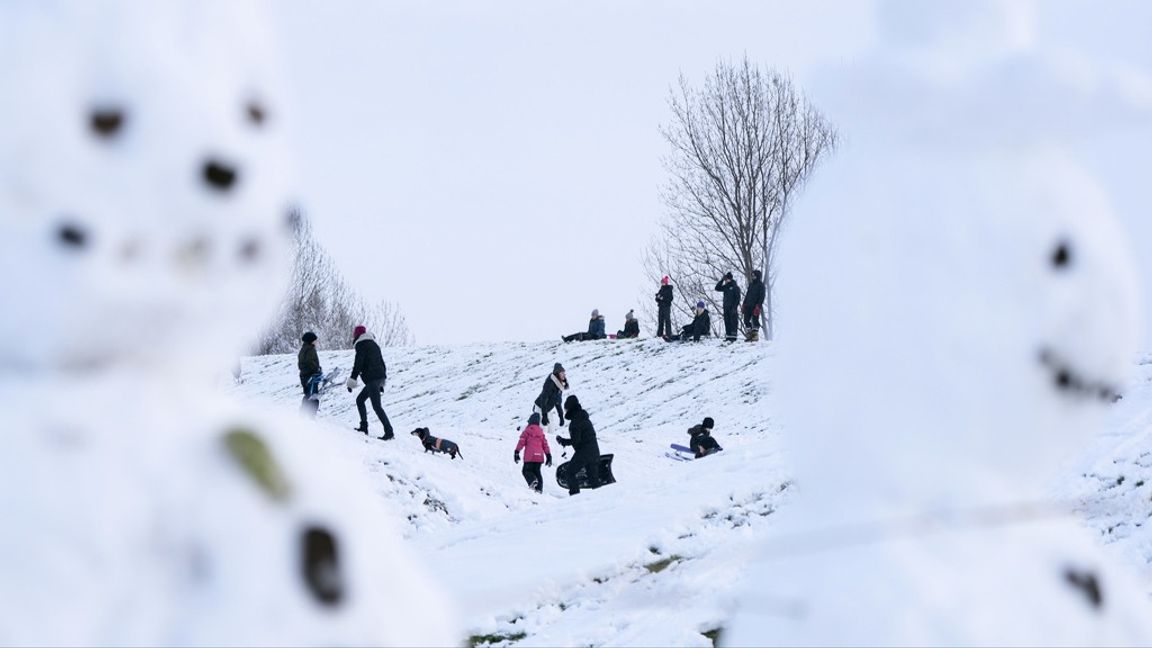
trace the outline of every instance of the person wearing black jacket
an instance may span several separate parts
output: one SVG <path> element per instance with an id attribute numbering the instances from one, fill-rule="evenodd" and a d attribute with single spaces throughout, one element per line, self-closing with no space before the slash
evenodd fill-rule
<path id="1" fill-rule="evenodd" d="M 715 290 L 723 293 L 723 314 L 725 326 L 725 337 L 727 341 L 735 341 L 737 337 L 738 324 L 739 324 L 737 312 L 741 299 L 741 292 L 740 288 L 733 278 L 732 272 L 728 272 L 716 285 Z"/>
<path id="2" fill-rule="evenodd" d="M 569 395 L 563 404 L 570 423 L 569 428 L 570 438 L 555 436 L 557 443 L 563 446 L 572 446 L 575 455 L 569 464 L 570 476 L 569 495 L 580 494 L 580 486 L 576 476 L 580 470 L 584 468 L 589 483 L 599 485 L 599 463 L 600 453 L 595 431 L 588 414 L 582 407 L 575 395 Z"/>
<path id="3" fill-rule="evenodd" d="M 393 428 L 381 404 L 381 395 L 387 378 L 386 367 L 379 345 L 375 341 L 373 335 L 363 326 L 356 326 L 354 333 L 355 358 L 351 376 L 345 385 L 350 393 L 359 386 L 356 378 L 363 377 L 364 386 L 355 399 L 360 419 L 359 425 L 355 430 L 368 434 L 367 412 L 365 402 L 371 399 L 372 406 L 384 429 L 384 435 L 377 438 L 381 440 L 389 440 L 394 438 Z"/>
<path id="4" fill-rule="evenodd" d="M 625 328 L 617 333 L 617 339 L 622 339 L 637 338 L 639 335 L 639 325 L 638 320 L 634 317 L 634 313 L 631 309 L 626 315 Z"/>
<path id="5" fill-rule="evenodd" d="M 305 398 L 313 395 L 319 384 L 319 379 L 323 374 L 316 347 L 317 335 L 313 332 L 309 331 L 304 333 L 301 339 L 302 346 L 298 354 L 298 366 L 300 379 Z"/>
<path id="6" fill-rule="evenodd" d="M 695 454 L 695 458 L 701 458 L 723 450 L 716 440 L 711 436 L 711 432 L 714 426 L 714 420 L 710 417 L 706 417 L 700 425 L 694 426 L 688 430 L 690 437 L 690 448 Z"/>
<path id="7" fill-rule="evenodd" d="M 656 294 L 656 301 L 658 308 L 658 318 L 657 337 L 662 337 L 668 340 L 672 335 L 671 314 L 671 307 L 673 299 L 673 290 L 670 284 L 670 278 L 665 275 L 662 279 L 660 288 Z"/>
<path id="8" fill-rule="evenodd" d="M 744 324 L 750 340 L 755 340 L 758 336 L 763 305 L 766 294 L 761 271 L 756 269 L 753 273 L 753 280 L 749 283 L 742 308 L 744 317 Z"/>
<path id="9" fill-rule="evenodd" d="M 546 378 L 541 393 L 534 402 L 535 410 L 540 412 L 542 416 L 542 425 L 549 426 L 549 411 L 555 409 L 559 419 L 559 426 L 563 427 L 565 423 L 564 413 L 561 405 L 562 391 L 568 389 L 568 384 L 565 371 L 560 363 L 555 363 L 552 373 Z"/>
<path id="10" fill-rule="evenodd" d="M 698 342 L 701 336 L 708 336 L 711 330 L 710 315 L 703 300 L 697 302 L 693 321 L 688 325 L 683 327 L 678 338 L 671 338 L 671 340 L 687 341 L 691 338 L 693 341 Z"/>

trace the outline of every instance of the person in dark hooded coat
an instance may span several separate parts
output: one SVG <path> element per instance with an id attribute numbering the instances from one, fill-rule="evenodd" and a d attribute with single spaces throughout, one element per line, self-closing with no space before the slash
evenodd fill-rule
<path id="1" fill-rule="evenodd" d="M 761 270 L 754 270 L 753 279 L 749 284 L 744 297 L 743 310 L 744 325 L 749 334 L 749 339 L 754 339 L 758 337 L 758 331 L 761 326 L 761 317 L 766 294 L 765 284 L 762 280 L 762 274 Z"/>
<path id="2" fill-rule="evenodd" d="M 556 435 L 556 442 L 562 446 L 571 446 L 575 453 L 569 464 L 571 479 L 569 486 L 569 495 L 580 494 L 580 486 L 575 477 L 581 469 L 585 469 L 588 480 L 591 484 L 599 484 L 599 463 L 600 453 L 595 430 L 587 412 L 583 408 L 575 395 L 569 395 L 565 401 L 564 408 L 569 420 L 569 439 Z"/>

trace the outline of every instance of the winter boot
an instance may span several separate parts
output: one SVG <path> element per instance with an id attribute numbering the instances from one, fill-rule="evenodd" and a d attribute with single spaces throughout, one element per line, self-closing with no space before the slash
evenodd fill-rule
<path id="1" fill-rule="evenodd" d="M 379 440 L 387 441 L 394 439 L 394 435 L 393 430 L 387 429 L 382 436 L 376 438 Z"/>
<path id="2" fill-rule="evenodd" d="M 752 328 L 747 330 L 746 335 L 746 341 L 751 342 L 757 342 L 759 339 L 759 334 L 758 329 Z"/>
<path id="3" fill-rule="evenodd" d="M 368 425 L 365 421 L 361 421 L 358 427 L 354 428 L 353 429 L 366 435 L 368 434 Z"/>

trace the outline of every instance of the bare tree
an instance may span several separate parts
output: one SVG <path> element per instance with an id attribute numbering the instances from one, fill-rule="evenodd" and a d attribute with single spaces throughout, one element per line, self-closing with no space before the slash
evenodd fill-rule
<path id="1" fill-rule="evenodd" d="M 772 292 L 775 282 L 776 247 L 790 204 L 820 162 L 836 146 L 837 135 L 831 124 L 795 87 L 790 78 L 777 71 L 758 67 L 744 57 L 739 64 L 720 61 L 701 87 L 693 87 L 682 74 L 677 87 L 670 90 L 669 105 L 673 119 L 660 130 L 672 151 L 663 160 L 670 177 L 661 196 L 669 211 L 643 260 L 646 272 L 654 287 L 662 275 L 670 275 L 678 297 L 674 304 L 681 317 L 689 317 L 697 300 L 703 300 L 719 313 L 715 282 L 727 272 L 743 275 L 746 288 L 754 270 L 762 270 L 766 291 L 764 314 L 765 337 L 770 340 L 774 333 Z M 722 319 L 713 317 L 714 334 Z M 654 313 L 654 303 L 647 310 Z"/>
<path id="2" fill-rule="evenodd" d="M 390 302 L 368 303 L 351 289 L 333 261 L 314 238 L 310 222 L 298 210 L 293 216 L 295 251 L 292 281 L 281 310 L 272 326 L 262 337 L 257 346 L 256 354 L 287 353 L 297 349 L 302 332 L 310 330 L 317 334 L 326 348 L 351 348 L 353 327 L 362 324 L 368 327 L 382 346 L 408 345 L 414 341 L 399 306 Z"/>

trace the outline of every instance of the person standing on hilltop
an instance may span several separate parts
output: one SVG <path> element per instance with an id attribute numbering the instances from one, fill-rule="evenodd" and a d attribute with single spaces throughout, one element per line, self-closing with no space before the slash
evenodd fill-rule
<path id="1" fill-rule="evenodd" d="M 741 301 L 741 289 L 734 279 L 732 273 L 728 272 L 716 285 L 715 290 L 723 293 L 723 314 L 725 329 L 725 339 L 730 342 L 735 341 L 739 324 L 737 312 Z"/>
<path id="2" fill-rule="evenodd" d="M 762 280 L 762 272 L 758 270 L 753 270 L 753 279 L 748 286 L 743 305 L 744 323 L 746 330 L 746 336 L 749 341 L 757 341 L 759 337 L 759 330 L 761 326 L 761 317 L 766 294 L 765 284 Z"/>
<path id="3" fill-rule="evenodd" d="M 671 313 L 671 308 L 673 300 L 673 290 L 671 285 L 669 276 L 663 276 L 660 288 L 656 294 L 656 301 L 658 309 L 658 318 L 657 337 L 668 339 L 672 337 Z"/>

